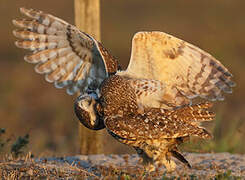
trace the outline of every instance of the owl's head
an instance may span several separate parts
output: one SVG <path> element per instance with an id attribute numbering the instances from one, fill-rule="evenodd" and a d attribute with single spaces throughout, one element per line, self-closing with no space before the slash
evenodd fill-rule
<path id="1" fill-rule="evenodd" d="M 97 109 L 98 103 L 98 97 L 96 93 L 91 93 L 87 94 L 84 94 L 79 96 L 76 100 L 74 106 L 75 113 L 78 118 L 83 125 L 88 128 L 94 130 L 99 130 L 105 128 L 105 126 L 102 118 L 98 111 L 98 107 Z"/>

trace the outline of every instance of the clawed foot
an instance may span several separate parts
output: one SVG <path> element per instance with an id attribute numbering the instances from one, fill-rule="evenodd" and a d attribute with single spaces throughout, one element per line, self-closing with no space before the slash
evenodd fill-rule
<path id="1" fill-rule="evenodd" d="M 146 164 L 148 165 L 144 166 L 146 172 L 150 173 L 151 172 L 155 171 L 156 168 L 155 167 L 153 164 Z"/>
<path id="2" fill-rule="evenodd" d="M 167 172 L 172 172 L 176 169 L 176 165 L 174 161 L 170 160 L 167 160 L 167 163 L 164 164 L 167 170 Z"/>

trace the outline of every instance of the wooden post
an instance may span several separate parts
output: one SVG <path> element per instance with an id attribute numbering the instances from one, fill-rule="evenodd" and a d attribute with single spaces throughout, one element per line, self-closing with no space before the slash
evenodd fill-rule
<path id="1" fill-rule="evenodd" d="M 74 0 L 75 16 L 75 23 L 78 28 L 82 31 L 88 34 L 93 36 L 96 40 L 100 41 L 100 0 Z M 79 123 L 79 133 L 80 149 L 80 153 L 83 154 L 99 154 L 103 152 L 102 139 L 102 133 L 104 131 L 93 131 L 88 129 Z"/>

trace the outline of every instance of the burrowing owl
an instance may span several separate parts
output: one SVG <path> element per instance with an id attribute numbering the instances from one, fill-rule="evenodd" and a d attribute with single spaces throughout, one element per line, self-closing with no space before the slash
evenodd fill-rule
<path id="1" fill-rule="evenodd" d="M 132 49 L 129 67 L 124 71 L 119 70 L 118 62 L 97 40 L 64 21 L 51 15 L 30 9 L 21 8 L 20 11 L 29 18 L 12 21 L 20 29 L 14 30 L 14 34 L 19 40 L 15 42 L 18 47 L 31 50 L 32 54 L 25 56 L 25 61 L 36 64 L 35 69 L 37 73 L 44 74 L 47 81 L 54 83 L 57 88 L 67 87 L 67 94 L 73 94 L 78 91 L 82 92 L 75 102 L 75 112 L 80 121 L 88 128 L 96 130 L 106 128 L 109 133 L 119 141 L 135 148 L 137 153 L 141 156 L 147 170 L 152 171 L 156 165 L 164 164 L 168 171 L 174 170 L 176 165 L 170 156 L 175 157 L 190 167 L 189 163 L 178 151 L 177 146 L 192 136 L 197 136 L 203 138 L 210 138 L 211 134 L 200 126 L 200 122 L 212 120 L 215 115 L 207 110 L 212 103 L 191 104 L 192 99 L 199 97 L 212 101 L 223 100 L 222 92 L 231 93 L 234 84 L 231 80 L 232 75 L 221 63 L 209 54 L 189 43 L 162 32 L 140 32 L 134 35 L 132 42 Z"/>

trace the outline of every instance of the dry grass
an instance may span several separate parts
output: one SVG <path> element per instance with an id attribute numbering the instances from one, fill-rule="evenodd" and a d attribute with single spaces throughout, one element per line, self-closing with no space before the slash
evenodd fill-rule
<path id="1" fill-rule="evenodd" d="M 74 161 L 72 162 L 68 162 L 63 158 L 51 161 L 45 158 L 41 161 L 31 158 L 31 153 L 28 153 L 27 155 L 16 158 L 10 155 L 6 155 L 0 162 L 0 174 L 1 178 L 14 180 L 21 179 L 109 179 L 136 180 L 140 179 L 144 180 L 153 179 L 161 179 L 168 180 L 172 179 L 187 180 L 189 179 L 194 180 L 205 179 L 226 180 L 238 180 L 243 179 L 241 175 L 239 176 L 235 171 L 226 169 L 214 162 L 210 165 L 206 164 L 197 164 L 193 166 L 193 170 L 187 169 L 183 167 L 178 168 L 175 173 L 167 173 L 161 168 L 157 168 L 156 172 L 146 173 L 140 164 L 135 164 L 133 165 L 127 162 L 127 158 L 132 158 L 128 155 L 124 155 L 125 163 L 118 163 L 112 162 L 114 161 L 98 164 L 90 162 L 92 167 L 83 167 L 83 165 Z M 205 158 L 201 161 L 205 162 L 209 160 L 210 156 L 209 155 L 205 156 L 195 156 Z M 229 156 L 223 159 L 224 162 L 229 162 Z M 115 161 L 117 161 L 118 156 L 115 156 Z M 241 160 L 245 159 L 240 157 L 240 161 Z M 241 171 L 243 174 L 245 173 Z"/>
<path id="2" fill-rule="evenodd" d="M 42 163 L 38 163 L 32 158 L 30 153 L 24 157 L 23 156 L 16 159 L 13 158 L 13 156 L 9 155 L 6 156 L 3 161 L 0 162 L 0 176 L 5 179 L 17 179 L 36 178 L 40 179 L 55 178 L 55 179 L 60 178 L 86 178 L 88 177 L 99 178 L 99 177 L 81 168 L 76 168 L 78 167 L 68 164 L 67 164 L 62 167 L 61 167 L 54 165 L 46 164 L 46 163 L 45 159 Z"/>

